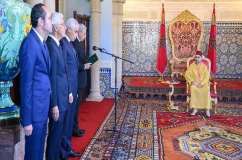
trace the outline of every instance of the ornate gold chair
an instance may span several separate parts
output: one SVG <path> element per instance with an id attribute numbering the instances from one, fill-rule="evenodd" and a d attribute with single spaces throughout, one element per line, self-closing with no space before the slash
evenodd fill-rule
<path id="1" fill-rule="evenodd" d="M 170 67 L 172 80 L 180 75 L 182 77 L 187 69 L 186 61 L 187 63 L 187 58 L 191 57 L 195 55 L 196 51 L 200 49 L 200 44 L 202 40 L 204 30 L 203 25 L 201 20 L 199 19 L 189 11 L 185 10 L 178 16 L 172 21 L 169 27 L 169 37 L 171 42 L 172 52 L 172 56 L 169 60 Z M 173 76 L 176 75 L 176 77 Z"/>
<path id="2" fill-rule="evenodd" d="M 213 91 L 210 90 L 210 93 L 212 102 L 214 102 L 215 114 L 217 114 L 216 110 L 216 106 L 218 102 L 217 98 L 217 94 L 216 87 L 217 82 L 216 82 L 210 78 L 210 83 L 207 85 L 213 84 Z M 211 62 L 207 57 L 206 59 L 203 55 L 202 57 L 202 62 L 200 63 L 204 63 L 207 67 L 209 74 L 210 76 L 211 70 Z M 186 88 L 187 98 L 187 104 L 188 102 L 187 108 L 187 112 L 188 112 L 190 100 L 190 95 L 191 97 L 189 90 L 189 85 L 190 84 L 186 83 L 187 89 Z M 187 69 L 195 60 L 195 56 L 188 58 L 187 61 Z"/>

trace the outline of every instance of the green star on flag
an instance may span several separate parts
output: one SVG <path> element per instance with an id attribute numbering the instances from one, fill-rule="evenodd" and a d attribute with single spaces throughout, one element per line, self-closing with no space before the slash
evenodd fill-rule
<path id="1" fill-rule="evenodd" d="M 209 50 L 211 50 L 213 47 L 216 51 L 216 46 L 217 48 L 216 44 L 216 40 L 214 34 L 211 40 L 209 40 L 209 46 L 210 46 Z"/>
<path id="2" fill-rule="evenodd" d="M 159 46 L 159 50 L 161 47 L 165 47 L 166 49 L 166 40 L 164 34 L 162 34 L 162 36 L 160 40 Z"/>

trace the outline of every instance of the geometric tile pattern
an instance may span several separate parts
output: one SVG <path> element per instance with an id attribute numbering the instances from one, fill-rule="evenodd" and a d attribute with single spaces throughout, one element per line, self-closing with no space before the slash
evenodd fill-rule
<path id="1" fill-rule="evenodd" d="M 114 88 L 111 88 L 111 69 L 109 68 L 100 68 L 100 89 L 101 95 L 105 98 L 114 98 Z"/>
<path id="2" fill-rule="evenodd" d="M 133 64 L 123 61 L 123 75 L 146 76 L 160 76 L 156 70 L 156 66 L 158 49 L 159 36 L 160 22 L 123 22 L 122 32 L 123 34 L 122 50 L 123 58 L 130 60 L 135 63 Z M 224 22 L 225 23 L 217 22 L 216 26 L 217 28 L 217 32 L 216 36 L 217 40 L 217 72 L 214 78 L 241 78 L 242 72 L 242 23 Z M 210 32 L 210 22 L 203 22 L 204 29 L 204 33 L 200 47 L 200 50 L 204 53 L 205 57 L 207 57 Z M 168 29 L 171 22 L 165 22 L 166 30 L 167 39 L 166 37 L 167 60 L 171 57 L 171 46 L 168 34 Z M 166 76 L 170 76 L 170 67 L 168 63 L 164 75 Z"/>

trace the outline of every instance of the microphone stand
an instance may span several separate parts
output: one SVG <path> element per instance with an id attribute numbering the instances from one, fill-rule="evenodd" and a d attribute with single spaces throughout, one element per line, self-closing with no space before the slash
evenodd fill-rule
<path id="1" fill-rule="evenodd" d="M 100 52 L 110 55 L 115 58 L 115 120 L 114 124 L 115 122 L 113 129 L 111 130 L 105 130 L 108 131 L 113 131 L 113 133 L 116 132 L 121 132 L 119 131 L 118 131 L 116 127 L 117 115 L 117 59 L 120 59 L 128 62 L 134 64 L 134 63 L 130 61 L 123 58 L 117 56 L 113 54 L 109 53 L 104 49 L 100 49 L 99 48 Z M 111 136 L 113 135 L 112 133 Z"/>

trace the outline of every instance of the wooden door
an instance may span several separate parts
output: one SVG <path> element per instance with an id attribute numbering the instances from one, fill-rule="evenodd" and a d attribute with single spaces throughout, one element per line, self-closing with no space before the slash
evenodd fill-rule
<path id="1" fill-rule="evenodd" d="M 90 16 L 83 15 L 77 14 L 77 11 L 73 11 L 74 18 L 79 22 L 77 23 L 81 23 L 84 24 L 87 28 L 86 33 L 86 37 L 84 41 L 82 41 L 85 52 L 86 57 L 89 57 L 90 56 L 89 45 L 89 43 L 90 45 L 89 40 L 90 35 L 89 37 L 90 26 L 89 24 L 90 20 Z M 83 89 L 82 94 L 81 104 L 85 101 L 90 92 L 91 84 L 91 73 L 90 69 L 88 70 L 87 71 L 87 84 L 86 88 Z"/>

